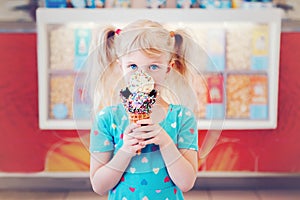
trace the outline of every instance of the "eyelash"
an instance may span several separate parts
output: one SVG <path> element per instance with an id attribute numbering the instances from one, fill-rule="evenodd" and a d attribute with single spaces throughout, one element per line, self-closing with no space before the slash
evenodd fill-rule
<path id="1" fill-rule="evenodd" d="M 138 66 L 135 64 L 131 64 L 127 67 L 129 68 L 133 69 L 131 70 L 136 70 Z M 133 68 L 134 66 L 134 69 Z"/>
<path id="2" fill-rule="evenodd" d="M 159 69 L 160 67 L 157 65 L 153 64 L 149 66 L 149 69 L 153 71 L 155 71 Z M 135 70 L 139 67 L 135 64 L 131 64 L 127 67 L 130 68 L 133 70 Z M 155 68 L 155 69 L 152 68 L 156 67 Z"/>
<path id="3" fill-rule="evenodd" d="M 154 71 L 159 69 L 160 67 L 157 65 L 153 64 L 149 66 L 149 69 L 153 70 Z M 157 68 L 155 69 L 151 69 L 153 67 Z"/>

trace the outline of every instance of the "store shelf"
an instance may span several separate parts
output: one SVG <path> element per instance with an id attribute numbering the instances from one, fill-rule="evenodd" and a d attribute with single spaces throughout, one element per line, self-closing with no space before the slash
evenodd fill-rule
<path id="1" fill-rule="evenodd" d="M 193 31 L 200 43 L 204 40 L 203 44 L 213 63 L 223 63 L 224 66 L 217 64 L 217 68 L 212 68 L 208 62 L 204 73 L 204 84 L 208 93 L 205 97 L 197 96 L 199 101 L 205 98 L 209 99 L 204 102 L 205 110 L 197 113 L 199 128 L 204 129 L 272 129 L 277 127 L 277 109 L 280 41 L 281 25 L 281 11 L 277 9 L 237 10 L 203 10 L 193 9 L 189 10 L 177 9 L 106 9 L 102 10 L 74 9 L 42 9 L 37 11 L 38 50 L 39 80 L 39 98 L 40 128 L 45 129 L 85 129 L 90 127 L 88 123 L 77 124 L 72 121 L 74 105 L 72 101 L 73 97 L 64 93 L 72 90 L 78 70 L 74 70 L 76 55 L 76 34 L 81 31 L 88 37 L 82 39 L 86 42 L 84 50 L 88 48 L 90 33 L 94 33 L 94 29 L 104 25 L 111 24 L 120 27 L 139 18 L 146 18 L 168 24 L 174 27 L 187 28 Z M 262 99 L 259 103 L 243 102 L 233 95 L 236 92 L 250 96 L 255 91 L 261 92 L 256 99 Z M 218 87 L 222 96 L 220 101 L 213 101 L 210 90 Z M 245 87 L 244 91 L 229 91 L 235 84 L 243 84 L 238 87 Z M 239 55 L 243 51 L 247 51 L 247 56 L 240 63 L 244 66 L 240 68 L 238 59 L 245 55 Z M 237 101 L 239 107 L 234 108 L 230 101 Z M 242 40 L 246 41 L 246 47 L 239 47 Z M 215 51 L 216 48 L 223 48 L 222 52 Z M 245 110 L 241 115 L 239 109 Z M 214 83 L 208 83 L 212 79 Z M 232 83 L 232 82 L 240 79 L 240 81 Z M 74 39 L 70 36 L 75 34 Z M 64 86 L 63 90 L 58 88 Z M 260 45 L 259 48 L 253 45 Z M 258 41 L 261 37 L 263 41 Z M 209 41 L 214 41 L 210 45 Z M 221 83 L 216 85 L 216 81 Z"/>
<path id="2" fill-rule="evenodd" d="M 61 120 L 49 119 L 44 119 L 46 120 L 41 120 L 40 124 L 40 128 L 43 129 L 54 129 L 71 130 L 73 129 L 78 130 L 89 130 L 91 126 L 91 121 L 89 120 L 83 120 L 65 119 Z"/>
<path id="3" fill-rule="evenodd" d="M 7 21 L 0 21 L 0 33 L 16 33 L 20 32 L 29 33 L 36 33 L 36 23 L 35 21 L 27 22 Z M 282 19 L 282 23 L 281 32 L 300 32 L 300 21 L 299 19 L 295 19 L 286 18 Z M 200 11 L 200 12 L 204 10 L 202 9 L 198 10 Z"/>

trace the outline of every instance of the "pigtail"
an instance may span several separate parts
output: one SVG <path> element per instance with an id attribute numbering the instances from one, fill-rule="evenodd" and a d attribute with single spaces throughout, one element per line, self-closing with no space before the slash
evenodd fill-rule
<path id="1" fill-rule="evenodd" d="M 180 74 L 185 75 L 186 69 L 185 61 L 183 56 L 182 47 L 183 39 L 181 35 L 177 33 L 174 33 L 174 38 L 175 42 L 174 47 L 174 56 L 173 54 L 174 69 L 180 73 Z"/>
<path id="2" fill-rule="evenodd" d="M 174 35 L 181 35 L 176 37 L 175 38 L 175 42 L 174 49 L 175 49 L 177 62 L 174 63 L 179 66 L 175 66 L 178 72 L 184 71 L 182 74 L 185 78 L 186 82 L 191 87 L 185 87 L 191 91 L 183 90 L 181 92 L 183 98 L 181 99 L 182 103 L 193 110 L 198 117 L 202 111 L 204 104 L 200 105 L 200 101 L 198 101 L 197 93 L 199 92 L 201 88 L 200 84 L 207 84 L 204 75 L 204 69 L 208 66 L 214 66 L 214 64 L 210 58 L 205 50 L 199 45 L 201 41 L 197 41 L 195 37 L 191 37 L 193 34 L 188 35 L 185 31 L 181 30 Z M 218 118 L 217 116 L 218 109 L 215 109 L 214 106 L 209 108 L 210 115 L 211 115 L 209 119 L 210 121 L 209 129 L 206 134 L 198 153 L 200 159 L 204 159 L 211 151 L 214 147 L 218 140 L 221 134 L 223 126 L 223 120 Z M 193 97 L 197 101 L 190 101 Z M 178 55 L 181 59 L 177 59 Z M 184 67 L 184 70 L 179 68 Z"/>
<path id="3" fill-rule="evenodd" d="M 118 76 L 116 68 L 116 59 L 117 57 L 115 51 L 115 38 L 116 34 L 115 32 L 116 28 L 112 26 L 108 26 L 95 32 L 93 40 L 90 49 L 90 54 L 85 66 L 87 73 L 87 77 L 85 83 L 85 90 L 88 94 L 90 101 L 93 106 L 92 111 L 96 112 L 102 108 L 111 105 L 114 98 L 112 95 L 116 82 L 116 76 Z"/>
<path id="4" fill-rule="evenodd" d="M 191 78 L 191 74 L 197 74 L 202 73 L 204 68 L 205 68 L 205 64 L 207 60 L 207 55 L 201 47 L 200 48 L 199 42 L 196 41 L 194 37 L 185 30 L 177 30 L 174 35 L 175 40 L 174 49 L 174 54 L 173 58 L 175 65 L 175 69 L 180 73 L 187 78 Z"/>
<path id="5" fill-rule="evenodd" d="M 167 80 L 171 90 L 175 92 L 171 100 L 170 98 L 170 93 L 163 94 L 168 97 L 170 100 L 169 102 L 182 104 L 188 107 L 193 111 L 197 111 L 199 108 L 198 102 L 196 100 L 197 97 L 194 88 L 194 80 L 197 74 L 201 74 L 201 70 L 204 66 L 204 61 L 205 57 L 202 50 L 197 42 L 184 30 L 176 30 L 175 32 L 171 32 L 170 36 L 173 40 L 174 37 L 174 43 L 173 54 L 171 58 L 171 63 L 173 63 L 170 78 Z M 194 101 L 191 99 L 195 99 Z"/>
<path id="6" fill-rule="evenodd" d="M 97 42 L 97 46 L 99 63 L 100 67 L 109 67 L 116 59 L 115 49 L 114 44 L 114 39 L 116 34 L 115 31 L 116 30 L 115 27 L 111 26 L 104 28 L 104 30 L 102 30 Z"/>

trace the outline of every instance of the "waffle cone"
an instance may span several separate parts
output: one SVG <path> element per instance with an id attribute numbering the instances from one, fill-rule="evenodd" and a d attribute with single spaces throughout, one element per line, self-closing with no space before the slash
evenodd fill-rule
<path id="1" fill-rule="evenodd" d="M 132 123 L 135 123 L 139 120 L 145 119 L 149 119 L 150 118 L 150 114 L 145 113 L 143 114 L 139 114 L 129 113 L 129 118 Z"/>

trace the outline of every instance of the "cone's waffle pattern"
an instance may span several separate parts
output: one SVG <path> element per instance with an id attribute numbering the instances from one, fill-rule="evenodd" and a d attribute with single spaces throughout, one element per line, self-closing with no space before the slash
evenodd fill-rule
<path id="1" fill-rule="evenodd" d="M 150 118 L 150 114 L 137 114 L 129 113 L 129 118 L 131 122 L 135 123 L 139 120 L 145 119 L 149 119 Z"/>

